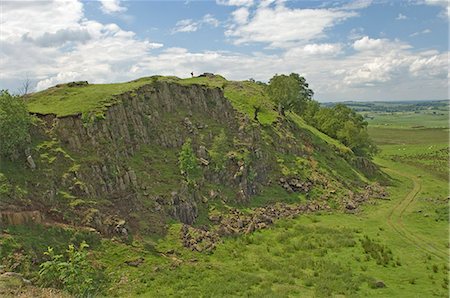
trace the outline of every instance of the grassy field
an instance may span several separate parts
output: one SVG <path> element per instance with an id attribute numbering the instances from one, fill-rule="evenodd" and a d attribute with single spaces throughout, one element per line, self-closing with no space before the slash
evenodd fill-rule
<path id="1" fill-rule="evenodd" d="M 398 134 L 396 146 L 385 141 L 393 139 L 388 135 L 375 135 L 375 140 L 380 144 L 381 152 L 375 159 L 384 172 L 392 178 L 392 185 L 388 186 L 389 200 L 376 200 L 366 205 L 357 214 L 329 213 L 305 215 L 277 222 L 272 228 L 243 236 L 225 238 L 213 254 L 202 254 L 189 251 L 180 244 L 179 235 L 180 224 L 173 224 L 168 235 L 160 239 L 145 239 L 141 242 L 135 242 L 133 249 L 110 241 L 103 242 L 97 258 L 98 262 L 106 267 L 112 282 L 109 294 L 149 297 L 163 297 L 167 296 L 184 297 L 194 296 L 215 297 L 241 296 L 264 297 L 448 297 L 448 159 L 441 156 L 449 150 L 443 132 L 436 130 L 425 143 L 422 136 L 423 130 L 414 130 L 408 134 Z M 138 268 L 128 267 L 124 262 L 143 257 L 143 264 Z M 414 138 L 413 132 L 419 132 Z"/>
<path id="2" fill-rule="evenodd" d="M 36 258 L 41 258 L 45 247 L 35 244 L 48 243 L 62 251 L 65 243 L 86 240 L 91 246 L 91 257 L 96 267 L 105 269 L 106 282 L 105 296 L 179 297 L 229 297 L 240 296 L 263 297 L 448 297 L 449 274 L 448 181 L 449 168 L 448 153 L 448 112 L 446 125 L 442 115 L 396 111 L 394 115 L 377 111 L 370 122 L 369 133 L 381 149 L 375 161 L 385 173 L 391 177 L 391 183 L 387 188 L 389 200 L 373 200 L 363 206 L 354 214 L 334 212 L 302 215 L 292 219 L 281 220 L 269 228 L 247 235 L 225 238 L 211 254 L 193 252 L 182 246 L 180 239 L 180 224 L 170 222 L 168 235 L 160 238 L 136 238 L 130 245 L 111 239 L 100 239 L 89 234 L 57 228 L 50 230 L 37 227 L 44 242 L 34 239 L 35 232 L 16 228 L 9 229 L 0 251 L 0 257 L 19 246 L 36 253 Z M 45 99 L 29 102 L 30 109 L 46 112 L 46 105 L 54 107 L 56 102 L 60 102 L 57 111 L 60 116 L 102 110 L 115 93 L 129 90 L 146 83 L 146 79 L 120 85 L 105 92 L 100 85 L 79 88 L 46 90 L 56 95 L 46 94 Z M 260 122 L 267 125 L 276 120 L 277 114 L 267 105 L 258 86 L 252 85 L 245 97 L 251 99 L 243 101 L 238 90 L 247 82 L 225 82 L 220 76 L 212 80 L 197 78 L 181 80 L 173 79 L 181 84 L 207 84 L 212 87 L 221 87 L 236 109 L 252 117 L 255 105 L 261 104 Z M 305 124 L 301 118 L 288 114 L 290 120 L 342 152 L 350 149 Z M 154 160 L 159 151 L 143 148 L 131 162 L 139 174 L 142 159 Z M 160 174 L 165 164 L 155 164 L 155 174 L 161 181 L 161 187 L 165 187 L 175 173 Z M 280 193 L 281 189 L 272 189 L 259 197 L 258 205 L 270 201 L 270 197 Z M 84 92 L 98 94 L 91 106 L 84 106 Z M 78 92 L 71 103 L 64 102 L 64 93 Z M 335 163 L 336 172 L 348 169 Z M 176 152 L 170 152 L 168 159 L 176 160 Z M 325 153 L 316 154 L 324 157 Z"/>

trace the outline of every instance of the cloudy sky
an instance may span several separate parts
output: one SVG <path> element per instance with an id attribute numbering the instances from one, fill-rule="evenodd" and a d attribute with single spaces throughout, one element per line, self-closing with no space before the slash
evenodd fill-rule
<path id="1" fill-rule="evenodd" d="M 367 0 L 345 1 L 223 0 L 197 1 L 125 1 L 117 0 L 83 1 L 78 0 L 64 1 L 1 1 L 0 88 L 16 91 L 25 79 L 29 78 L 35 91 L 41 90 L 62 82 L 87 79 L 90 83 L 120 82 L 156 74 L 188 77 L 191 73 L 214 72 L 234 80 L 253 79 L 267 81 L 275 74 L 297 72 L 305 77 L 315 92 L 315 98 L 320 101 L 353 100 L 382 100 L 447 99 L 449 78 L 448 65 L 448 31 L 450 11 L 446 0 L 373 1 Z"/>

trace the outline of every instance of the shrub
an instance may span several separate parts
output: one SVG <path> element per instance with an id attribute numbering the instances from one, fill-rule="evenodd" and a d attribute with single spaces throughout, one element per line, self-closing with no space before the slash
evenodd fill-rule
<path id="1" fill-rule="evenodd" d="M 29 133 L 30 117 L 26 107 L 21 98 L 10 95 L 7 91 L 3 90 L 0 93 L 0 155 L 7 156 L 13 155 L 16 151 L 24 148 L 30 137 Z"/>
<path id="2" fill-rule="evenodd" d="M 99 273 L 96 271 L 88 260 L 85 249 L 89 246 L 83 241 L 77 250 L 73 244 L 68 247 L 66 255 L 56 255 L 50 246 L 45 254 L 49 257 L 49 260 L 40 265 L 39 277 L 39 281 L 42 286 L 63 289 L 76 296 L 86 297 L 92 295 L 98 291 Z"/>
<path id="3" fill-rule="evenodd" d="M 198 179 L 199 179 L 200 175 L 200 169 L 198 163 L 197 157 L 196 157 L 192 148 L 191 141 L 189 137 L 183 145 L 179 154 L 178 162 L 179 160 L 179 166 L 181 173 L 185 178 L 188 184 L 195 184 Z"/>

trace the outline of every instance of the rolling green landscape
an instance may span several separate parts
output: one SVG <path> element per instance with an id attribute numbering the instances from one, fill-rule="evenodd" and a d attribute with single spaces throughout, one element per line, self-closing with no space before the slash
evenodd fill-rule
<path id="1" fill-rule="evenodd" d="M 402 103 L 348 104 L 355 112 L 342 105 L 321 107 L 309 97 L 298 103 L 279 100 L 282 94 L 270 89 L 276 79 L 299 81 L 298 75 L 276 76 L 271 83 L 228 81 L 217 74 L 187 79 L 155 76 L 121 84 L 103 85 L 62 85 L 25 97 L 24 102 L 32 115 L 31 124 L 33 132 L 29 146 L 34 166 L 19 158 L 3 159 L 0 169 L 1 259 L 0 292 L 1 296 L 64 297 L 116 296 L 136 297 L 448 297 L 449 222 L 449 146 L 448 101 Z M 340 116 L 346 124 L 335 122 Z"/>
<path id="2" fill-rule="evenodd" d="M 59 0 L 0 0 L 0 298 L 314 298 L 450 298 L 450 176 L 449 1 L 437 0 Z"/>

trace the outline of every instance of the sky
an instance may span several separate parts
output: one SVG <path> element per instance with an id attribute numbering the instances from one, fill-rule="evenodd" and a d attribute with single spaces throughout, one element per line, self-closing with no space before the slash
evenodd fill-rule
<path id="1" fill-rule="evenodd" d="M 73 0 L 31 1 L 0 1 L 0 88 L 16 92 L 26 80 L 30 80 L 33 91 L 39 91 L 60 83 L 85 79 L 91 83 L 122 82 L 153 75 L 173 75 L 189 78 L 192 71 L 196 75 L 206 72 L 218 73 L 230 80 L 246 80 L 250 78 L 266 82 L 275 74 L 298 73 L 306 78 L 318 101 L 369 100 L 416 100 L 449 98 L 449 25 L 450 11 L 447 0 L 372 1 L 368 0 L 343 1 L 229 0 L 191 1 L 130 1 L 112 0 L 90 1 Z"/>

